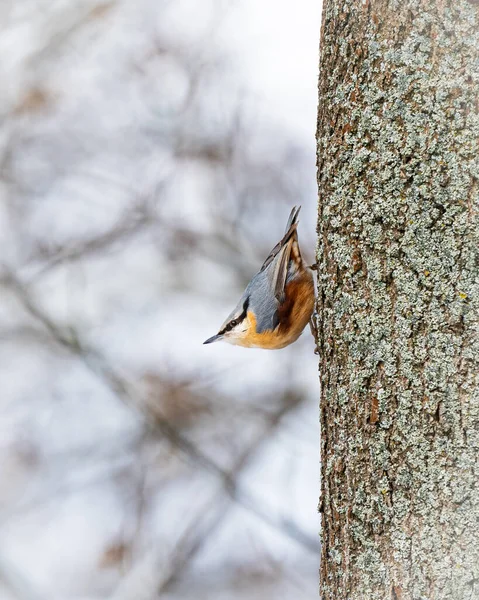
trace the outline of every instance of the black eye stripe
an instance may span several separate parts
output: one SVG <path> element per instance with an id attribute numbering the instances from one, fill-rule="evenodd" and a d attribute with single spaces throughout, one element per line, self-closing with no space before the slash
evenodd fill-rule
<path id="1" fill-rule="evenodd" d="M 241 314 L 237 317 L 236 318 L 231 320 L 218 334 L 222 334 L 228 331 L 230 331 L 245 319 L 247 315 L 247 311 L 249 304 L 249 297 L 247 297 L 243 305 L 243 310 Z"/>

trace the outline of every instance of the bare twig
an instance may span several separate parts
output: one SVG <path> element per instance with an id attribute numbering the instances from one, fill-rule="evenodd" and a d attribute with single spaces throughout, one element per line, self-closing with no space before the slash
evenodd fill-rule
<path id="1" fill-rule="evenodd" d="M 3 282 L 8 282 L 27 311 L 45 327 L 54 340 L 71 353 L 80 358 L 89 369 L 93 373 L 128 406 L 136 412 L 141 412 L 145 420 L 145 425 L 153 432 L 158 432 L 165 437 L 186 456 L 196 464 L 218 477 L 222 482 L 223 487 L 232 500 L 245 508 L 266 524 L 278 530 L 291 539 L 312 552 L 317 553 L 319 549 L 318 541 L 312 538 L 292 523 L 278 520 L 271 516 L 271 511 L 260 508 L 251 496 L 244 489 L 240 488 L 232 474 L 221 467 L 174 427 L 156 411 L 152 413 L 147 403 L 138 401 L 132 388 L 123 378 L 118 375 L 99 352 L 91 348 L 87 348 L 73 331 L 67 333 L 61 328 L 34 303 L 28 291 L 15 275 L 4 268 Z"/>

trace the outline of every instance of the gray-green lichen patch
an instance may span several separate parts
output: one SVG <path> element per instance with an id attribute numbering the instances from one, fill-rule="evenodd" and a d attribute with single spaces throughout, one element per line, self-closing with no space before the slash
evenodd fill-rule
<path id="1" fill-rule="evenodd" d="M 323 13 L 318 131 L 318 180 L 320 197 L 318 231 L 318 298 L 322 388 L 323 532 L 322 592 L 324 600 L 447 599 L 479 598 L 479 226 L 479 4 L 464 0 L 433 2 L 413 0 L 326 0 Z"/>

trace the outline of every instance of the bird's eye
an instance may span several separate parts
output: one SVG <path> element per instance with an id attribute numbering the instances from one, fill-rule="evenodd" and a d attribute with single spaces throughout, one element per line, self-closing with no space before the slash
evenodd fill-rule
<path id="1" fill-rule="evenodd" d="M 231 329 L 232 328 L 235 327 L 237 325 L 237 321 L 236 320 L 232 320 L 229 325 Z"/>

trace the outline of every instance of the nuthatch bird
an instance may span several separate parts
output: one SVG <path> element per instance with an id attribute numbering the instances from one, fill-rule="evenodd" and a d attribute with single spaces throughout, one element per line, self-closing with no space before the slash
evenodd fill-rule
<path id="1" fill-rule="evenodd" d="M 270 253 L 260 270 L 249 283 L 235 308 L 224 322 L 217 334 L 206 340 L 204 344 L 223 340 L 235 345 L 268 349 L 280 349 L 296 341 L 311 318 L 315 305 L 314 282 L 311 271 L 302 258 L 299 246 L 297 230 L 298 223 L 297 219 L 301 207 L 294 207 L 288 220 L 284 236 Z"/>

